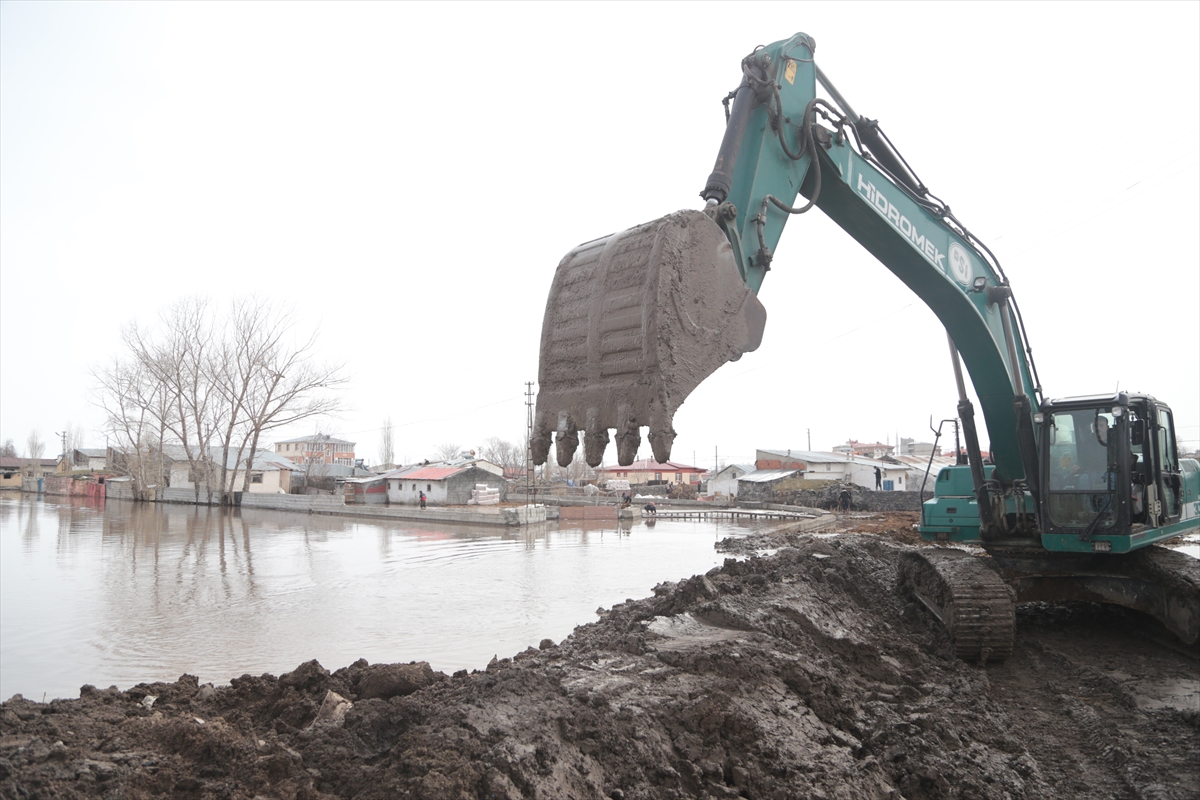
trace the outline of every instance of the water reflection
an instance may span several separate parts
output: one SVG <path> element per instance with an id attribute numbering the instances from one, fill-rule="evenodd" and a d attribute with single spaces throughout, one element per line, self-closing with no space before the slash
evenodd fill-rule
<path id="1" fill-rule="evenodd" d="M 185 671 L 219 683 L 244 673 L 283 672 L 314 656 L 331 669 L 364 657 L 374 662 L 423 659 L 444 670 L 483 667 L 494 654 L 510 655 L 545 638 L 562 640 L 576 624 L 593 620 L 596 607 L 647 595 L 654 584 L 702 572 L 722 561 L 711 547 L 716 539 L 752 529 L 728 523 L 662 520 L 651 528 L 638 521 L 538 525 L 527 529 L 476 529 L 278 512 L 112 502 L 0 495 L 0 696 L 74 696 L 83 683 L 126 686 L 144 680 L 173 679 Z"/>

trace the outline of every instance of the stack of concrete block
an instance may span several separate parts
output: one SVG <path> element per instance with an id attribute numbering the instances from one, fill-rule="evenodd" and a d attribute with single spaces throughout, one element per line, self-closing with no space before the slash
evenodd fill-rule
<path id="1" fill-rule="evenodd" d="M 476 484 L 476 488 L 472 490 L 469 505 L 498 505 L 500 501 L 500 492 L 499 488 L 491 488 L 486 484 Z"/>

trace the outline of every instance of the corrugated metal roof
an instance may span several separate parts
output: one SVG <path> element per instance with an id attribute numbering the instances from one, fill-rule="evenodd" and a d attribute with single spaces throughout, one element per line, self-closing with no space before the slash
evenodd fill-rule
<path id="1" fill-rule="evenodd" d="M 19 468 L 37 463 L 40 466 L 56 466 L 58 462 L 52 458 L 45 458 L 35 459 L 11 457 L 0 458 L 0 466 L 11 469 L 14 468 Z"/>
<path id="2" fill-rule="evenodd" d="M 465 471 L 466 467 L 436 467 L 431 466 L 418 468 L 409 472 L 389 473 L 386 477 L 390 479 L 413 480 L 442 480 L 459 473 Z"/>
<path id="3" fill-rule="evenodd" d="M 794 469 L 776 469 L 772 470 L 756 470 L 739 478 L 738 481 L 759 482 L 768 482 L 788 477 L 802 472 L 802 470 Z"/>
<path id="4" fill-rule="evenodd" d="M 851 462 L 861 464 L 884 467 L 889 466 L 887 462 L 870 458 L 865 456 L 850 456 L 846 454 L 796 450 L 789 451 L 759 450 L 759 452 L 781 457 L 781 460 L 792 460 L 811 463 L 847 463 Z"/>

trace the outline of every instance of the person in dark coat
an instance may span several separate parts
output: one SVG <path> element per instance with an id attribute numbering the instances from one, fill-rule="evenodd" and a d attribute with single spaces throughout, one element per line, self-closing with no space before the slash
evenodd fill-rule
<path id="1" fill-rule="evenodd" d="M 882 474 L 880 469 L 878 466 L 874 468 L 875 476 L 875 486 L 876 490 L 880 490 L 881 486 Z"/>
<path id="2" fill-rule="evenodd" d="M 851 503 L 851 494 L 849 490 L 843 487 L 839 495 L 839 506 L 842 511 L 845 512 L 849 511 Z"/>

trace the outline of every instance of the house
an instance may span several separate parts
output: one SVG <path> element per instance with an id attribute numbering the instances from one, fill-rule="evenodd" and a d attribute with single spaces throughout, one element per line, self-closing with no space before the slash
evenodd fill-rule
<path id="1" fill-rule="evenodd" d="M 942 453 L 941 446 L 928 442 L 918 442 L 913 439 L 907 438 L 900 438 L 896 455 L 923 456 L 927 457 L 932 453 L 940 456 Z"/>
<path id="2" fill-rule="evenodd" d="M 249 492 L 254 493 L 290 493 L 292 484 L 292 475 L 297 469 L 297 464 L 268 450 L 260 450 L 255 455 L 249 466 L 250 477 Z M 176 489 L 195 489 L 186 450 L 180 445 L 165 445 L 162 449 L 169 487 Z M 239 462 L 237 450 L 231 448 L 225 468 L 234 473 L 231 479 L 234 491 L 241 491 L 245 475 L 246 454 Z M 222 449 L 218 447 L 209 447 L 208 456 L 215 468 L 214 480 L 219 484 Z"/>
<path id="3" fill-rule="evenodd" d="M 643 459 L 626 466 L 605 467 L 597 471 L 597 482 L 602 485 L 607 481 L 615 479 L 627 480 L 632 484 L 644 484 L 673 485 L 683 483 L 694 485 L 699 484 L 705 469 L 674 462 L 657 462 L 650 459 Z"/>
<path id="4" fill-rule="evenodd" d="M 754 464 L 732 464 L 724 467 L 709 478 L 707 490 L 708 495 L 724 497 L 736 497 L 738 492 L 738 479 L 754 471 Z"/>
<path id="5" fill-rule="evenodd" d="M 501 501 L 505 499 L 507 485 L 498 474 L 474 465 L 451 466 L 422 464 L 403 468 L 381 476 L 387 482 L 387 500 L 389 504 L 415 505 L 419 503 L 420 492 L 425 492 L 428 505 L 466 505 L 476 484 L 483 484 L 500 489 Z"/>
<path id="6" fill-rule="evenodd" d="M 108 450 L 104 448 L 81 448 L 72 450 L 69 457 L 62 457 L 58 465 L 58 472 L 84 471 L 97 472 L 105 471 L 108 466 Z"/>
<path id="7" fill-rule="evenodd" d="M 7 489 L 15 489 L 20 490 L 22 482 L 23 463 L 25 459 L 14 457 L 0 457 L 0 488 Z"/>
<path id="8" fill-rule="evenodd" d="M 829 480 L 850 482 L 868 489 L 875 489 L 875 468 L 879 469 L 881 477 L 881 490 L 907 491 L 907 467 L 893 463 L 849 454 L 794 450 L 757 450 L 755 467 L 760 470 L 788 468 L 802 470 L 802 477 L 806 480 Z"/>
<path id="9" fill-rule="evenodd" d="M 55 474 L 58 465 L 55 459 L 39 459 L 8 457 L 2 457 L 0 461 L 0 488 L 12 488 L 20 490 L 22 483 L 22 477 L 41 477 Z"/>
<path id="10" fill-rule="evenodd" d="M 276 442 L 274 446 L 274 452 L 296 463 L 303 464 L 338 464 L 352 467 L 356 466 L 354 451 L 355 443 L 323 434 L 314 434 L 308 436 Z"/>

